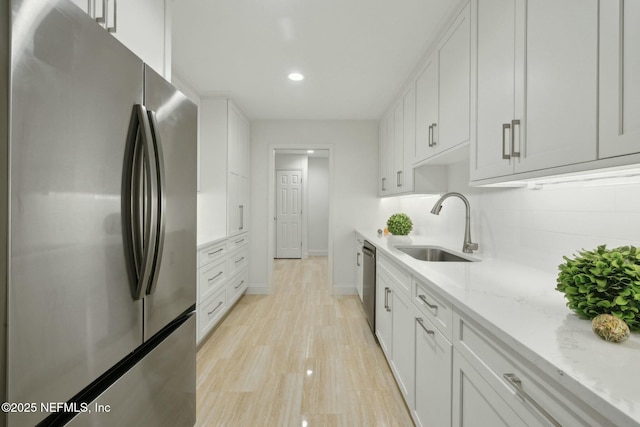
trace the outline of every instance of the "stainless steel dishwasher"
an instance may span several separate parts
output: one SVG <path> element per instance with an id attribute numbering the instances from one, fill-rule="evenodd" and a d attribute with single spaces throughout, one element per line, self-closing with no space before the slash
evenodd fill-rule
<path id="1" fill-rule="evenodd" d="M 369 325 L 372 332 L 375 337 L 375 310 L 376 288 L 376 247 L 369 242 L 365 240 L 363 246 L 363 298 L 362 302 L 364 311 Z"/>

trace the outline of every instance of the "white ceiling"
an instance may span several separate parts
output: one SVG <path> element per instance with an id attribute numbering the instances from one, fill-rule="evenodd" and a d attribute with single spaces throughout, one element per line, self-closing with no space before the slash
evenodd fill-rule
<path id="1" fill-rule="evenodd" d="M 410 75 L 458 4 L 459 0 L 176 0 L 173 7 L 173 74 L 202 96 L 224 95 L 233 98 L 251 119 L 378 119 Z M 293 71 L 299 71 L 305 75 L 303 82 L 290 82 L 286 76 Z"/>

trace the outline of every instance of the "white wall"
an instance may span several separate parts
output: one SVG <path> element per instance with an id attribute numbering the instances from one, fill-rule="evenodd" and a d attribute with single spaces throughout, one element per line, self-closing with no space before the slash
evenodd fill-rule
<path id="1" fill-rule="evenodd" d="M 378 134 L 376 121 L 319 121 L 269 120 L 252 122 L 251 143 L 251 162 L 252 168 L 250 180 L 251 210 L 250 287 L 264 288 L 268 282 L 268 231 L 268 223 L 272 218 L 268 211 L 269 201 L 268 174 L 270 145 L 288 145 L 312 148 L 316 145 L 331 144 L 333 148 L 332 183 L 332 209 L 333 225 L 331 230 L 333 259 L 333 281 L 337 293 L 354 292 L 354 229 L 362 227 L 380 228 L 380 216 L 385 204 L 376 197 L 378 158 Z"/>
<path id="2" fill-rule="evenodd" d="M 329 220 L 329 163 L 327 157 L 309 157 L 308 162 L 308 178 L 307 182 L 308 192 L 308 254 L 311 256 L 326 256 L 328 253 L 328 236 L 329 230 L 328 226 Z"/>
<path id="3" fill-rule="evenodd" d="M 603 186 L 593 182 L 586 187 L 575 184 L 549 185 L 540 190 L 521 188 L 469 188 L 467 184 L 468 176 L 468 163 L 462 162 L 449 168 L 450 189 L 467 195 L 471 205 L 471 238 L 480 245 L 478 253 L 488 257 L 507 259 L 549 271 L 557 271 L 557 266 L 564 261 L 562 255 L 571 256 L 581 249 L 592 249 L 602 244 L 612 247 L 627 245 L 640 246 L 640 182 Z M 462 249 L 464 230 L 464 205 L 460 200 L 452 198 L 445 201 L 440 216 L 428 213 L 437 199 L 434 195 L 400 199 L 400 208 L 411 216 L 414 222 L 414 233 L 439 236 L 448 240 L 454 249 Z M 517 277 L 513 284 L 517 287 Z"/>

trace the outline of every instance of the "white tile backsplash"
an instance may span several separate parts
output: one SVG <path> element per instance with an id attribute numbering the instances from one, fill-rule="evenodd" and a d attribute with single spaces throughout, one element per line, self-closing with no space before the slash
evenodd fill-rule
<path id="1" fill-rule="evenodd" d="M 449 167 L 450 190 L 462 193 L 469 199 L 471 206 L 471 238 L 480 245 L 479 253 L 487 257 L 509 259 L 542 269 L 556 271 L 564 255 L 571 256 L 581 249 L 592 249 L 602 244 L 612 247 L 627 245 L 640 246 L 640 184 L 626 184 L 599 186 L 592 182 L 589 187 L 549 185 L 540 190 L 521 188 L 471 188 L 467 186 L 468 176 L 465 162 Z M 398 209 L 409 214 L 414 223 L 414 233 L 444 238 L 455 248 L 462 247 L 464 228 L 464 205 L 460 200 L 451 198 L 445 201 L 440 216 L 434 216 L 429 213 L 438 196 L 413 197 L 398 199 Z"/>

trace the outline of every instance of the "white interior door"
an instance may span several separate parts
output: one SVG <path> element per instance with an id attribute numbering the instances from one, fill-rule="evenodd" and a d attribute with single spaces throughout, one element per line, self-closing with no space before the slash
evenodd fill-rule
<path id="1" fill-rule="evenodd" d="M 302 235 L 301 231 L 302 217 L 302 197 L 301 193 L 302 187 L 302 172 L 298 170 L 280 170 L 276 172 L 276 194 L 277 192 L 276 213 L 277 243 L 276 248 L 276 258 L 302 258 Z"/>

